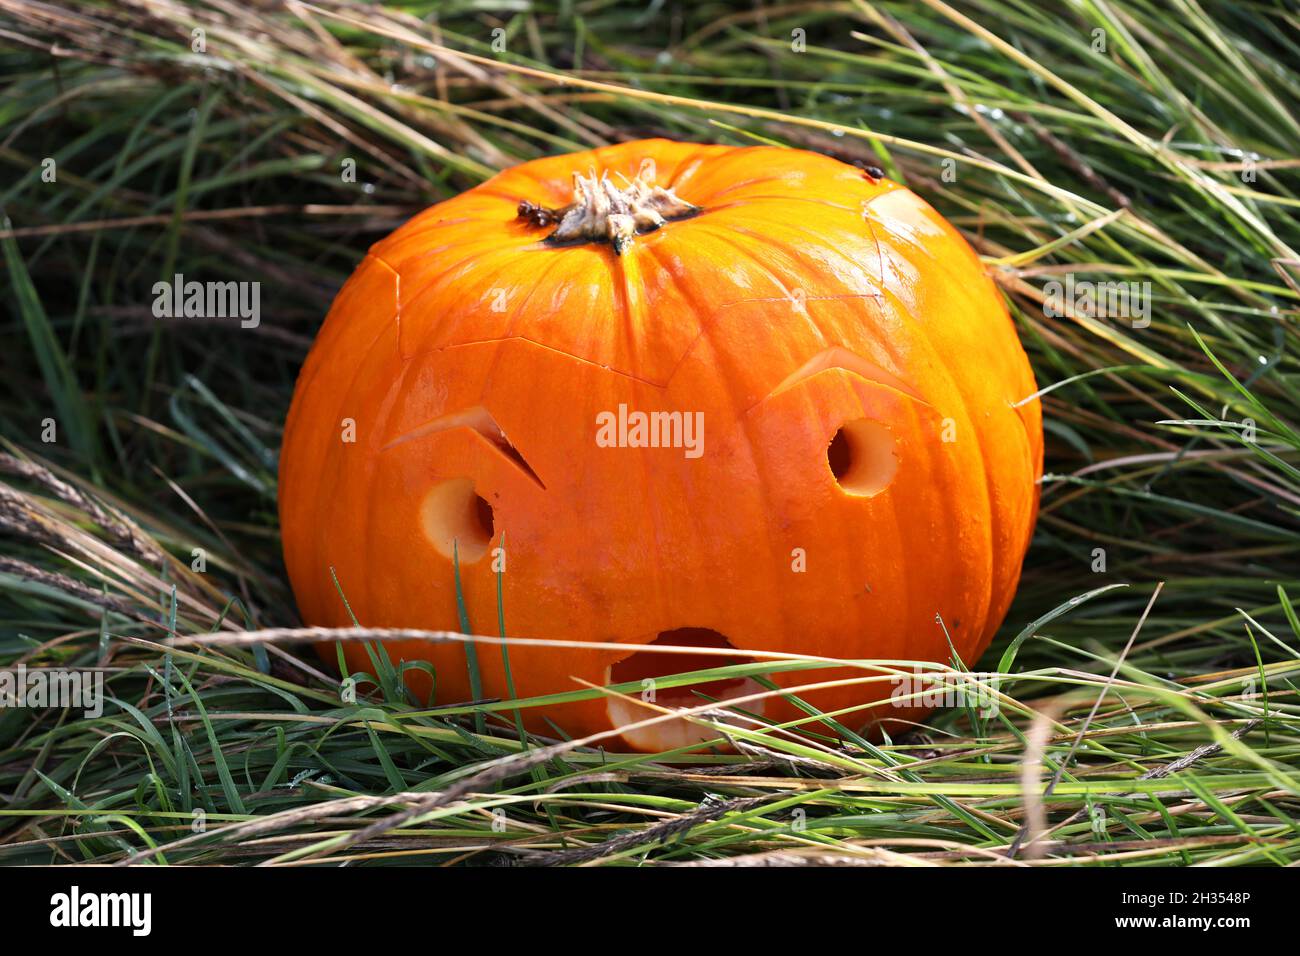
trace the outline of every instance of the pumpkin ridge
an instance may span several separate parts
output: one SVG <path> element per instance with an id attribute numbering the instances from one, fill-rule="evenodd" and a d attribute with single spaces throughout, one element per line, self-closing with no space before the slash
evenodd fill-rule
<path id="1" fill-rule="evenodd" d="M 876 276 L 872 276 L 858 258 L 827 242 L 824 236 L 796 222 L 780 221 L 778 225 L 796 232 L 803 236 L 812 238 L 819 248 L 836 254 L 839 258 L 864 274 L 872 287 L 879 290 L 884 283 L 883 266 L 883 257 L 878 240 L 875 242 L 878 254 L 881 258 Z M 764 220 L 754 220 L 752 224 L 732 227 L 729 231 L 754 237 L 769 242 L 779 242 L 781 247 L 787 250 L 791 256 L 805 265 L 821 268 L 817 260 L 803 257 L 793 245 L 773 238 L 762 229 L 758 227 Z M 855 239 L 861 238 L 851 231 L 844 230 L 846 235 Z M 850 288 L 848 283 L 840 281 L 841 287 Z M 865 296 L 877 295 L 878 293 L 861 293 Z"/>
<path id="2" fill-rule="evenodd" d="M 459 307 L 455 297 L 466 285 L 476 297 L 519 262 L 508 248 L 476 268 L 474 255 L 465 257 L 453 267 L 420 284 L 420 290 L 406 302 L 406 314 L 419 313 L 429 301 L 447 300 L 444 310 L 454 316 L 405 324 L 402 354 L 407 358 L 456 346 L 504 341 L 515 336 L 575 359 L 607 368 L 632 379 L 662 387 L 666 384 L 665 371 L 681 358 L 675 351 L 688 345 L 672 341 L 673 327 L 644 317 L 632 326 L 633 337 L 621 334 L 616 343 L 608 333 L 623 308 L 616 302 L 626 288 L 616 263 L 635 269 L 635 264 L 605 255 L 595 255 L 590 270 L 578 259 L 576 267 L 557 265 L 542 266 L 541 274 L 524 290 L 526 297 L 548 296 L 564 281 L 600 290 L 593 298 L 580 291 L 551 317 L 551 327 L 562 330 L 558 344 L 542 340 L 540 330 L 549 327 L 530 320 L 515 294 L 509 304 L 508 314 L 495 320 L 486 311 Z M 544 255 L 562 258 L 569 254 L 563 250 L 548 250 Z"/>
<path id="3" fill-rule="evenodd" d="M 955 287 L 959 285 L 958 280 L 949 264 L 944 261 L 921 243 L 909 239 L 907 243 L 909 254 L 914 248 L 920 256 L 924 256 L 929 266 L 943 273 L 947 282 Z M 884 229 L 885 225 L 882 221 L 865 220 L 872 223 L 872 228 L 880 227 Z M 981 261 L 980 268 L 982 277 L 988 278 Z M 913 256 L 907 255 L 907 261 L 914 265 Z M 898 249 L 895 245 L 894 251 L 901 254 L 903 250 Z"/>
<path id="4" fill-rule="evenodd" d="M 782 174 L 774 174 L 736 180 L 730 182 L 721 188 L 713 191 L 705 191 L 700 197 L 703 203 L 707 195 L 706 208 L 713 209 L 721 208 L 724 204 L 729 206 L 744 202 L 746 199 L 738 199 L 723 203 L 716 202 L 737 191 L 741 191 L 771 184 L 781 184 L 787 181 Z M 814 197 L 802 197 L 791 191 L 788 198 L 800 198 L 810 202 L 823 202 Z M 770 195 L 780 196 L 779 192 Z"/>
<path id="5" fill-rule="evenodd" d="M 682 184 L 683 177 L 690 177 L 702 167 L 722 154 L 711 144 L 697 144 L 697 148 L 683 158 L 679 159 L 669 179 L 668 188 L 675 190 Z"/>
<path id="6" fill-rule="evenodd" d="M 880 274 L 875 284 L 880 291 L 871 298 L 888 300 L 891 314 L 904 321 L 924 343 L 931 369 L 940 371 L 947 383 L 949 391 L 960 399 L 965 419 L 965 425 L 976 437 L 983 480 L 985 498 L 989 515 L 986 531 L 991 552 L 996 518 L 988 465 L 987 447 L 966 400 L 963 390 L 942 358 L 943 352 L 936 347 L 923 316 L 906 307 L 890 287 L 884 268 L 885 251 L 871 224 L 871 232 L 880 256 Z M 743 228 L 735 231 L 761 239 L 769 239 L 763 231 L 753 228 Z M 815 240 L 820 238 L 817 234 L 795 222 L 789 227 Z M 989 609 L 992 605 L 992 589 L 997 586 L 992 573 L 994 566 L 990 559 L 990 586 Z M 892 355 L 887 339 L 875 336 L 879 346 Z M 856 261 L 836 247 L 835 252 L 843 258 L 852 262 Z M 987 609 L 985 619 L 981 621 L 982 627 L 987 628 Z M 926 404 L 934 407 L 933 402 L 927 400 Z"/>
<path id="7" fill-rule="evenodd" d="M 297 382 L 282 441 L 279 494 L 282 502 L 286 499 L 286 478 L 296 485 L 322 485 L 327 469 L 336 489 L 343 467 L 337 456 L 337 446 L 331 442 L 317 464 L 315 475 L 298 477 L 298 473 L 290 464 L 291 455 L 286 450 L 302 442 L 311 440 L 326 442 L 326 436 L 312 434 L 320 424 L 319 412 L 311 406 L 329 399 L 321 397 L 322 376 L 327 376 L 341 361 L 338 350 L 326 351 L 321 345 L 338 341 L 318 339 L 312 350 L 322 349 L 310 379 Z M 313 498 L 304 493 L 300 499 L 310 503 L 303 510 L 307 517 L 307 545 L 301 549 L 301 560 L 308 565 L 308 585 L 319 602 L 317 606 L 324 612 L 326 605 L 327 585 L 317 580 L 316 569 L 310 567 L 312 556 L 328 553 L 327 524 L 321 511 L 321 502 L 337 500 L 334 496 Z M 396 333 L 391 321 L 380 323 L 373 337 L 360 351 L 360 361 L 353 365 L 345 389 L 340 389 L 333 419 L 324 419 L 326 429 L 340 422 L 349 394 L 372 356 L 388 335 Z M 378 265 L 389 270 L 397 283 L 398 277 L 389 265 L 376 257 Z M 344 314 L 335 315 L 333 306 L 330 315 L 336 323 L 344 323 Z M 280 513 L 282 524 L 288 516 L 282 506 Z M 303 429 L 313 436 L 310 440 L 303 437 Z M 326 621 L 335 619 L 326 611 Z"/>
<path id="8" fill-rule="evenodd" d="M 412 359 L 419 356 L 465 348 L 512 342 L 521 342 L 573 360 L 580 363 L 598 368 L 604 371 L 654 388 L 665 389 L 668 383 L 661 383 L 618 368 L 606 365 L 537 340 L 521 333 L 454 343 L 430 348 L 424 348 L 412 354 Z"/>
<path id="9" fill-rule="evenodd" d="M 721 204 L 711 204 L 707 207 L 707 211 L 716 212 L 759 202 L 805 202 L 845 212 L 854 212 L 854 207 L 814 197 L 789 194 L 772 193 L 753 196 L 746 196 Z M 879 197 L 873 197 L 863 202 L 868 203 Z"/>
<path id="10" fill-rule="evenodd" d="M 989 578 L 990 598 L 984 627 L 987 632 L 984 647 L 1005 614 L 1009 599 L 999 602 L 998 595 L 1016 580 L 1033 528 L 1033 521 L 1029 520 L 1022 544 L 1020 562 L 1005 570 L 1010 580 L 1001 581 L 1003 569 L 995 545 L 1000 525 L 1008 525 L 1015 520 L 1004 514 L 995 506 L 997 495 L 994 489 L 994 477 L 989 470 L 991 436 L 977 429 L 976 436 L 980 446 L 980 457 L 983 467 L 985 489 L 990 505 L 989 537 L 990 571 Z M 892 253 L 902 255 L 909 262 L 913 262 L 913 254 L 923 257 L 928 267 L 941 273 L 944 287 L 959 290 L 961 299 L 974 309 L 979 299 L 970 284 L 962 282 L 954 272 L 954 264 L 943 259 L 918 236 L 904 235 L 905 249 L 894 248 Z M 942 367 L 945 376 L 954 387 L 955 394 L 959 395 L 972 423 L 971 411 L 964 383 L 956 378 L 946 363 L 936 363 L 936 367 Z M 1020 420 L 1026 443 L 1025 451 L 1035 474 L 1042 470 L 1034 462 L 1034 451 L 1029 429 L 1018 409 L 1010 408 Z M 989 291 L 1001 301 L 1001 294 L 976 255 L 980 278 L 993 287 Z M 929 345 L 931 354 L 942 355 L 935 350 L 930 328 L 917 321 L 918 332 Z M 1001 312 L 1009 327 L 1008 332 L 1013 341 L 1018 341 L 1013 321 L 1002 305 Z M 890 298 L 897 299 L 897 294 L 887 281 L 883 289 Z M 876 219 L 874 223 L 892 235 L 885 222 Z M 920 209 L 933 214 L 933 208 L 922 202 Z M 1028 373 L 1032 382 L 1032 372 L 1026 364 L 1019 374 Z M 998 414 L 998 408 L 989 408 L 990 414 Z M 910 309 L 903 314 L 911 315 Z"/>
<path id="11" fill-rule="evenodd" d="M 887 282 L 885 270 L 886 262 L 886 255 L 884 247 L 876 230 L 875 225 L 865 213 L 861 217 L 866 227 L 876 251 L 877 259 L 877 285 L 883 289 Z"/>
<path id="12" fill-rule="evenodd" d="M 739 247 L 734 241 L 734 232 L 712 225 L 704 225 L 705 231 L 714 236 L 716 241 L 746 258 L 774 283 L 781 292 L 786 294 L 786 301 L 790 301 L 786 284 L 779 276 L 749 252 Z M 678 371 L 691 356 L 705 334 L 707 326 L 713 325 L 717 319 L 717 312 L 733 303 L 721 303 L 708 318 L 696 313 L 699 326 L 697 333 L 669 372 L 665 387 L 671 385 Z M 673 283 L 681 290 L 686 291 L 678 275 L 664 265 L 652 246 L 646 250 L 672 279 Z M 815 332 L 820 335 L 820 331 L 809 317 L 809 322 Z"/>
<path id="13" fill-rule="evenodd" d="M 521 321 L 525 321 L 528 314 L 527 307 L 544 283 L 546 276 L 540 275 L 532 284 L 524 294 L 522 300 L 513 307 L 513 314 L 507 321 L 504 329 L 505 335 L 498 342 L 484 379 L 483 393 L 489 389 L 503 358 L 502 351 L 502 344 L 512 335 L 518 334 L 514 330 Z M 479 397 L 486 400 L 486 394 Z"/>
<path id="14" fill-rule="evenodd" d="M 756 477 L 755 485 L 761 504 L 759 512 L 763 517 L 763 534 L 759 540 L 771 542 L 777 540 L 774 502 L 772 498 L 772 483 L 765 469 L 762 455 L 756 454 L 754 423 L 737 413 L 733 419 L 743 432 L 748 464 Z M 735 648 L 742 650 L 754 649 L 740 645 L 740 640 L 750 643 L 753 639 L 745 630 L 731 627 L 731 613 L 715 599 L 711 609 L 711 617 L 719 619 L 727 618 L 728 627 L 718 629 L 730 637 Z M 702 341 L 708 342 L 714 354 L 720 357 L 729 357 L 728 350 L 718 348 L 712 337 L 717 323 L 699 320 L 699 334 L 679 363 L 678 368 Z M 737 390 L 739 377 L 733 374 L 719 376 L 730 409 L 737 409 L 739 405 Z M 783 581 L 779 570 L 780 562 L 770 560 L 765 562 L 772 574 L 771 586 L 767 593 L 771 595 L 780 594 Z M 789 607 L 779 601 L 776 610 L 782 632 L 790 633 Z M 677 274 L 669 270 L 674 282 L 686 295 L 686 301 L 699 302 L 701 297 L 689 294 L 693 291 Z M 646 251 L 652 259 L 662 267 L 657 248 L 649 247 Z M 732 246 L 729 238 L 725 234 L 719 238 L 724 245 Z M 684 277 L 691 280 L 691 273 L 687 270 Z M 713 594 L 720 594 L 722 589 L 714 589 Z"/>
<path id="15" fill-rule="evenodd" d="M 681 187 L 684 181 L 689 182 L 698 170 L 707 164 L 708 159 L 696 159 L 678 165 L 669 181 L 668 187 L 674 191 Z"/>
<path id="16" fill-rule="evenodd" d="M 740 166 L 743 172 L 732 177 L 719 189 L 705 191 L 697 198 L 707 206 L 712 206 L 718 198 L 739 189 L 751 188 L 766 183 L 782 183 L 792 198 L 806 191 L 827 193 L 855 189 L 870 189 L 873 198 L 906 188 L 888 179 L 870 177 L 860 168 L 822 153 L 762 145 L 736 148 L 732 153 L 719 155 L 714 158 L 712 174 L 725 177 L 729 166 Z M 753 175 L 754 169 L 775 168 L 777 172 L 767 175 Z"/>
<path id="17" fill-rule="evenodd" d="M 919 243 L 909 242 L 909 252 L 911 248 L 917 248 L 919 252 L 927 257 L 927 262 L 934 268 L 942 272 L 946 278 L 946 285 L 951 288 L 962 289 L 963 297 L 968 300 L 972 299 L 971 291 L 968 286 L 960 282 L 948 265 L 940 260 L 929 250 Z M 1018 339 L 1015 329 L 1014 322 L 1006 311 L 1004 306 L 1003 310 L 1010 328 L 1010 334 Z M 1002 296 L 981 264 L 981 276 L 994 285 L 995 295 Z M 888 283 L 882 274 L 882 289 L 888 290 Z M 1032 378 L 1032 371 L 1030 371 L 1031 378 L 1029 383 L 1037 390 L 1036 382 Z M 1009 404 L 1014 403 L 1014 399 L 1006 399 Z M 900 254 L 904 251 L 895 249 L 894 252 Z M 906 260 L 913 264 L 910 255 Z M 879 222 L 875 225 L 884 225 Z M 910 310 L 906 313 L 910 316 Z"/>
<path id="18" fill-rule="evenodd" d="M 299 380 L 295 385 L 295 394 L 310 387 L 324 367 L 325 361 L 323 351 L 318 361 L 311 361 L 311 350 L 299 374 Z M 367 258 L 373 258 L 376 263 L 390 272 L 393 279 L 395 312 L 393 317 L 395 321 L 400 308 L 400 274 L 381 258 L 367 252 Z M 381 327 L 365 347 L 367 349 L 371 348 L 387 329 Z M 336 295 L 330 311 L 332 313 L 337 300 L 342 297 L 344 289 L 342 287 Z M 286 434 L 293 423 L 293 417 L 286 420 Z M 365 263 L 364 258 L 354 274 L 360 272 Z M 323 324 L 316 341 L 320 341 L 324 328 Z"/>
<path id="19" fill-rule="evenodd" d="M 412 293 L 406 307 L 415 307 L 420 300 L 430 296 L 468 291 L 454 287 L 456 283 L 463 283 L 467 286 L 490 289 L 494 280 L 515 268 L 516 250 L 506 248 L 490 254 L 485 258 L 481 251 L 476 251 L 443 269 Z M 399 336 L 399 347 L 404 358 L 408 359 L 420 353 L 435 350 L 421 346 L 428 337 L 440 336 L 451 337 L 466 323 L 482 319 L 480 311 L 467 306 L 457 309 L 452 309 L 425 323 L 421 329 Z"/>
<path id="20" fill-rule="evenodd" d="M 788 301 L 794 301 L 788 294 L 787 280 L 778 275 L 772 268 L 762 263 L 755 254 L 737 241 L 737 236 L 744 236 L 759 244 L 778 247 L 786 252 L 793 261 L 800 261 L 797 253 L 786 243 L 762 230 L 745 227 L 718 230 L 732 248 L 749 259 L 770 276 L 785 293 Z M 869 293 L 851 293 L 844 296 L 806 298 L 804 302 L 813 301 L 858 298 L 879 302 L 881 295 L 878 283 L 872 282 L 879 290 Z M 803 311 L 808 325 L 818 337 L 823 347 L 817 354 L 833 347 L 826 337 L 825 333 L 806 307 Z M 887 340 L 877 336 L 873 336 L 878 346 L 897 364 L 897 358 Z M 748 300 L 737 300 L 723 304 L 720 309 L 742 303 Z M 758 399 L 747 411 L 761 403 L 763 399 Z M 920 394 L 908 396 L 912 398 L 921 398 Z M 772 395 L 770 389 L 766 396 Z"/>
<path id="21" fill-rule="evenodd" d="M 742 236 L 753 244 L 775 246 L 787 252 L 792 262 L 806 265 L 788 243 L 766 230 L 753 226 L 725 228 L 714 224 L 713 228 L 732 249 L 752 262 L 785 292 L 789 283 L 773 269 L 762 262 L 752 249 L 738 240 Z M 839 553 L 853 555 L 852 572 L 846 572 L 841 583 L 847 584 L 847 577 L 866 570 L 860 535 L 861 528 L 853 522 L 846 521 L 836 525 Z M 853 615 L 860 629 L 872 630 L 873 620 L 869 607 L 848 600 L 854 593 L 850 591 L 841 596 L 845 612 Z M 889 539 L 894 545 L 903 540 L 903 524 L 898 512 L 898 502 L 895 496 L 889 496 L 887 503 L 889 518 L 887 522 Z M 753 459 L 760 478 L 758 483 L 763 489 L 765 506 L 762 512 L 769 517 L 777 511 L 772 500 L 773 484 L 766 479 L 762 462 L 763 456 L 755 454 Z M 755 450 L 758 446 L 751 437 L 753 433 L 751 413 L 766 399 L 760 398 L 741 413 L 748 447 Z M 823 329 L 810 309 L 804 308 L 803 312 L 808 325 L 823 346 L 822 353 L 831 347 Z M 904 618 L 916 604 L 909 578 L 904 578 L 905 584 L 899 593 L 906 609 L 900 616 Z M 769 563 L 774 576 L 772 593 L 780 593 L 781 587 L 787 584 L 782 573 L 783 565 L 776 561 Z M 858 376 L 911 401 L 917 401 L 919 396 L 909 395 L 901 390 L 859 375 Z M 781 608 L 781 626 L 786 634 L 793 633 L 789 609 L 783 604 Z M 879 303 L 881 292 L 874 292 L 834 298 L 859 298 Z M 811 393 L 804 392 L 803 404 L 809 409 L 806 417 L 812 416 L 813 402 Z M 893 350 L 888 347 L 888 341 L 877 338 L 877 344 L 893 358 Z M 888 639 L 888 635 L 875 635 L 875 644 Z M 836 648 L 828 647 L 823 652 L 834 655 Z M 928 401 L 918 399 L 923 406 L 932 407 Z M 866 321 L 864 327 L 873 328 L 873 323 Z M 776 226 L 790 226 L 785 222 L 777 222 Z M 816 301 L 824 297 L 815 297 L 805 301 Z M 795 382 L 791 387 L 798 387 L 802 382 Z M 878 531 L 883 530 L 876 524 L 872 525 Z M 861 407 L 861 413 L 865 415 L 867 410 Z M 845 259 L 849 258 L 845 253 L 840 253 Z M 877 542 L 879 534 L 871 539 Z M 709 331 L 715 326 L 711 322 Z M 799 232 L 809 232 L 800 228 Z M 771 391 L 779 390 L 779 385 Z M 797 620 L 793 626 L 797 629 Z"/>
<path id="22" fill-rule="evenodd" d="M 648 575 L 653 589 L 647 600 L 657 616 L 668 616 L 663 613 L 672 607 L 672 597 L 662 570 L 666 565 L 663 552 L 664 529 L 658 510 L 648 504 L 647 511 L 651 524 L 650 550 L 654 552 L 654 560 L 649 566 L 655 570 L 654 574 Z M 631 339 L 633 328 L 646 304 L 644 284 L 638 290 L 640 294 L 633 297 L 630 284 L 641 280 L 634 256 L 609 264 L 623 282 L 614 284 L 621 288 L 619 313 L 623 316 L 624 331 L 630 338 L 631 354 L 635 355 L 635 340 Z M 648 503 L 654 500 L 651 493 L 654 486 L 650 472 L 649 456 L 639 455 L 641 486 L 640 498 Z M 633 305 L 634 298 L 639 305 Z"/>
<path id="23" fill-rule="evenodd" d="M 328 492 L 317 499 L 327 505 L 315 517 L 315 535 L 318 542 L 316 554 L 328 555 L 331 550 L 329 536 L 337 530 L 330 519 L 334 503 L 347 500 L 339 491 L 348 474 L 347 451 L 341 442 L 335 445 Z M 342 389 L 333 421 L 340 422 L 343 417 L 352 417 L 357 423 L 358 428 L 379 429 L 379 421 L 363 421 L 361 416 L 344 416 L 350 403 L 355 404 L 354 394 L 359 381 L 366 372 L 377 347 L 387 337 L 382 333 L 358 363 L 346 389 Z M 339 576 L 338 590 L 344 594 L 353 608 L 369 608 L 370 592 L 369 575 L 363 574 L 361 581 L 346 582 Z M 362 462 L 361 466 L 367 472 L 362 481 L 366 493 L 373 481 L 373 469 Z M 367 493 L 363 504 L 367 517 L 373 504 L 372 496 Z M 323 576 L 329 567 L 336 567 L 340 562 L 327 560 L 319 571 Z M 330 594 L 333 584 L 322 581 L 320 586 L 325 596 Z M 364 454 L 365 444 L 359 443 L 353 449 L 354 454 Z M 342 614 L 328 615 L 332 619 L 342 621 Z M 326 483 L 321 479 L 319 487 Z M 363 523 L 363 527 L 368 525 L 368 520 Z"/>
<path id="24" fill-rule="evenodd" d="M 943 351 L 936 346 L 931 331 L 924 322 L 917 320 L 912 323 L 916 336 L 923 341 L 928 355 L 933 358 L 931 373 L 941 375 L 947 384 L 948 390 L 959 404 L 965 419 L 964 423 L 958 421 L 952 408 L 945 404 L 946 416 L 975 435 L 977 455 L 980 466 L 988 519 L 985 525 L 987 542 L 981 553 L 987 555 L 989 595 L 980 623 L 980 654 L 987 645 L 987 639 L 992 637 L 989 616 L 992 612 L 996 596 L 994 589 L 998 587 L 996 562 L 992 556 L 998 519 L 995 495 L 989 465 L 989 447 L 986 436 L 970 406 L 963 383 L 959 382 L 946 362 L 942 361 Z M 882 296 L 891 302 L 891 308 L 895 313 L 912 317 L 910 309 L 905 308 L 895 291 L 886 284 L 882 288 Z M 965 661 L 968 666 L 975 662 Z"/>
<path id="25" fill-rule="evenodd" d="M 794 298 L 791 294 L 791 287 L 798 288 L 797 284 L 791 283 L 788 277 L 781 275 L 752 251 L 736 241 L 738 236 L 745 236 L 759 243 L 775 246 L 787 251 L 792 259 L 796 257 L 783 241 L 761 230 L 731 225 L 723 226 L 715 222 L 707 224 L 707 228 L 723 243 L 742 256 L 775 284 L 782 295 L 774 298 L 775 301 L 793 302 Z M 749 301 L 762 301 L 758 298 L 733 300 L 719 304 L 717 308 L 721 309 Z M 819 335 L 826 344 L 822 329 L 807 315 L 809 327 Z"/>
<path id="26" fill-rule="evenodd" d="M 873 503 L 883 498 L 884 509 L 889 516 L 889 527 L 893 542 L 906 541 L 906 529 L 910 517 L 899 514 L 900 500 L 898 495 L 877 495 L 872 499 Z M 912 574 L 902 574 L 903 585 L 900 590 L 904 603 L 904 609 L 901 614 L 894 612 L 895 619 L 913 620 L 914 610 L 917 606 L 915 579 Z M 870 624 L 870 618 L 865 607 L 858 611 L 859 624 Z M 848 537 L 849 522 L 844 522 L 844 536 Z M 888 640 L 894 635 L 883 635 L 883 640 Z M 912 412 L 914 417 L 918 417 L 914 408 Z M 877 642 L 881 641 L 882 636 L 877 635 Z M 946 554 L 943 559 L 952 561 Z M 891 649 L 895 644 L 890 640 Z M 870 588 L 871 582 L 865 584 Z"/>
<path id="27" fill-rule="evenodd" d="M 435 247 L 407 257 L 399 265 L 395 265 L 378 253 L 373 252 L 369 253 L 390 269 L 400 278 L 408 269 L 413 261 L 435 260 L 444 250 L 453 248 L 464 243 L 449 242 L 442 246 Z M 437 271 L 426 277 L 427 281 L 420 285 L 410 296 L 410 302 L 426 293 L 432 285 L 443 280 L 455 270 L 474 260 L 478 256 L 478 252 L 468 252 L 465 256 L 443 266 Z M 483 240 L 482 245 L 489 245 L 488 240 Z M 477 249 L 478 243 L 473 247 Z"/>
<path id="28" fill-rule="evenodd" d="M 496 197 L 490 193 L 477 191 L 485 184 L 481 184 L 467 192 L 437 203 L 414 215 L 387 236 L 372 243 L 367 252 L 384 256 L 394 268 L 404 267 L 408 258 L 427 256 L 435 250 L 428 248 L 429 240 L 440 232 L 478 226 L 482 227 L 509 222 L 501 217 L 501 212 L 513 214 L 513 205 L 508 199 Z M 396 261 L 388 256 L 391 250 L 418 245 L 419 251 Z M 442 246 L 447 248 L 464 243 L 452 242 Z M 485 199 L 485 202 L 471 202 L 472 199 Z"/>
<path id="29" fill-rule="evenodd" d="M 860 294 L 862 298 L 874 300 L 877 304 L 889 299 L 891 314 L 924 338 L 927 353 L 933 367 L 943 366 L 946 373 L 946 364 L 941 361 L 942 353 L 935 345 L 926 327 L 925 317 L 916 314 L 901 301 L 899 297 L 890 287 L 883 265 L 887 255 L 877 238 L 876 243 L 881 260 L 880 276 L 871 282 L 877 292 Z M 891 346 L 888 337 L 879 335 L 877 329 L 872 325 L 871 330 L 875 343 L 898 364 L 898 358 Z M 734 230 L 735 234 L 747 235 L 762 241 L 772 241 L 762 230 L 743 228 Z M 934 404 L 919 393 L 910 397 L 919 398 L 930 405 Z M 948 380 L 954 391 L 958 391 L 953 378 L 949 375 Z M 855 262 L 852 258 L 836 250 L 844 259 Z M 808 235 L 807 231 L 794 226 L 801 231 Z"/>

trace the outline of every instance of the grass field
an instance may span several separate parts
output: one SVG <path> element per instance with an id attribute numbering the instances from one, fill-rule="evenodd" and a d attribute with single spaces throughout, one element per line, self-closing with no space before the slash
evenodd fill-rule
<path id="1" fill-rule="evenodd" d="M 0 243 L 4 253 L 0 430 L 0 665 L 104 669 L 104 713 L 32 706 L 0 708 L 0 863 L 697 865 L 1282 866 L 1300 862 L 1300 325 L 1300 12 L 1288 3 L 1180 0 L 1108 2 L 757 0 L 751 3 L 464 0 L 397 3 L 0 0 Z M 510 707 L 418 706 L 382 658 L 359 701 L 340 700 L 337 675 L 283 631 L 299 625 L 281 561 L 276 512 L 276 453 L 296 374 L 331 299 L 369 246 L 416 212 L 522 160 L 645 136 L 805 147 L 874 166 L 920 193 L 965 233 L 1006 295 L 1042 391 L 1047 446 L 1040 518 L 1016 602 L 985 660 L 948 663 L 1001 677 L 997 713 L 941 708 L 924 728 L 890 741 L 754 733 L 732 751 L 662 758 L 518 735 Z M 259 327 L 153 316 L 153 283 L 176 273 L 261 282 Z M 1150 310 L 1123 318 L 1052 307 L 1050 282 L 1135 283 Z"/>

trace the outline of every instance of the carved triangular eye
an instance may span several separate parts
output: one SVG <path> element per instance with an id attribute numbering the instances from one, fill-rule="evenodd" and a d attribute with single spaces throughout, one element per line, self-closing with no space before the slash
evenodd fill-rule
<path id="1" fill-rule="evenodd" d="M 455 428 L 469 428 L 476 431 L 541 489 L 545 491 L 545 485 L 536 472 L 507 438 L 504 431 L 484 406 L 476 406 L 444 414 L 406 431 L 384 444 L 384 451 L 406 443 Z"/>
<path id="2" fill-rule="evenodd" d="M 885 490 L 892 482 L 897 472 L 899 463 L 893 434 L 884 424 L 863 418 L 848 422 L 841 426 L 832 439 L 827 449 L 828 466 L 836 481 L 847 494 L 860 497 L 871 497 Z"/>
<path id="3" fill-rule="evenodd" d="M 772 398 L 807 381 L 817 374 L 830 369 L 839 368 L 872 382 L 889 387 L 923 403 L 923 399 L 919 393 L 896 375 L 881 366 L 842 347 L 831 347 L 815 355 L 774 387 L 764 400 Z"/>

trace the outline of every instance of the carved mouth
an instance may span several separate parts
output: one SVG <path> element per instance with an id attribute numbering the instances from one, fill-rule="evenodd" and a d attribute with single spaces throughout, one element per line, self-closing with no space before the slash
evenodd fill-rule
<path id="1" fill-rule="evenodd" d="M 662 714 L 657 708 L 695 708 L 717 700 L 719 712 L 725 708 L 725 701 L 763 691 L 763 687 L 751 678 L 741 677 L 702 681 L 671 687 L 658 686 L 661 679 L 685 673 L 749 662 L 741 655 L 715 653 L 719 650 L 737 650 L 732 642 L 719 632 L 707 628 L 684 627 L 661 632 L 642 647 L 685 647 L 699 650 L 688 653 L 639 650 L 611 665 L 606 674 L 606 684 L 640 683 L 642 689 L 629 694 L 655 706 L 617 697 L 608 698 L 607 713 L 614 727 L 624 727 Z M 671 718 L 648 726 L 625 731 L 623 737 L 632 746 L 649 751 L 663 751 L 685 747 L 718 737 L 717 732 L 683 718 Z M 763 715 L 765 700 L 746 702 L 742 708 L 750 713 Z"/>

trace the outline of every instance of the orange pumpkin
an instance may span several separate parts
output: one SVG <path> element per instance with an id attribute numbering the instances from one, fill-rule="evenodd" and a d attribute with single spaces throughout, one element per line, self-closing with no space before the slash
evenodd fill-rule
<path id="1" fill-rule="evenodd" d="M 497 550 L 505 540 L 504 615 L 511 636 L 616 643 L 624 649 L 512 647 L 509 661 L 520 698 L 716 665 L 711 647 L 860 658 L 974 662 L 987 646 L 1013 595 L 1036 514 L 1043 442 L 1034 379 L 1002 299 L 969 246 L 940 215 L 908 189 L 817 153 L 767 147 L 739 148 L 650 140 L 528 162 L 425 211 L 375 246 L 337 297 L 298 380 L 281 456 L 280 509 L 287 566 L 303 619 L 322 626 L 350 624 L 330 567 L 363 625 L 459 629 L 451 550 L 456 541 L 467 613 L 476 632 L 497 632 Z M 653 715 L 634 703 L 599 698 L 524 712 L 530 730 L 581 736 Z M 471 699 L 463 644 L 389 643 L 391 658 L 433 662 L 440 705 Z M 889 698 L 889 683 L 854 683 L 801 695 L 827 713 Z M 658 749 L 705 735 L 680 720 L 622 735 L 631 748 Z M 508 696 L 500 649 L 478 646 L 484 696 Z M 859 669 L 788 672 L 773 677 L 782 687 L 863 674 Z M 850 724 L 918 717 L 920 709 L 882 706 L 843 717 Z M 804 713 L 779 696 L 747 707 L 773 720 L 795 720 Z M 654 642 L 701 647 L 695 659 L 636 650 Z M 701 703 L 691 692 L 661 691 L 657 704 Z M 348 645 L 350 667 L 371 669 L 363 647 Z M 727 697 L 747 688 L 734 682 L 702 690 Z"/>

